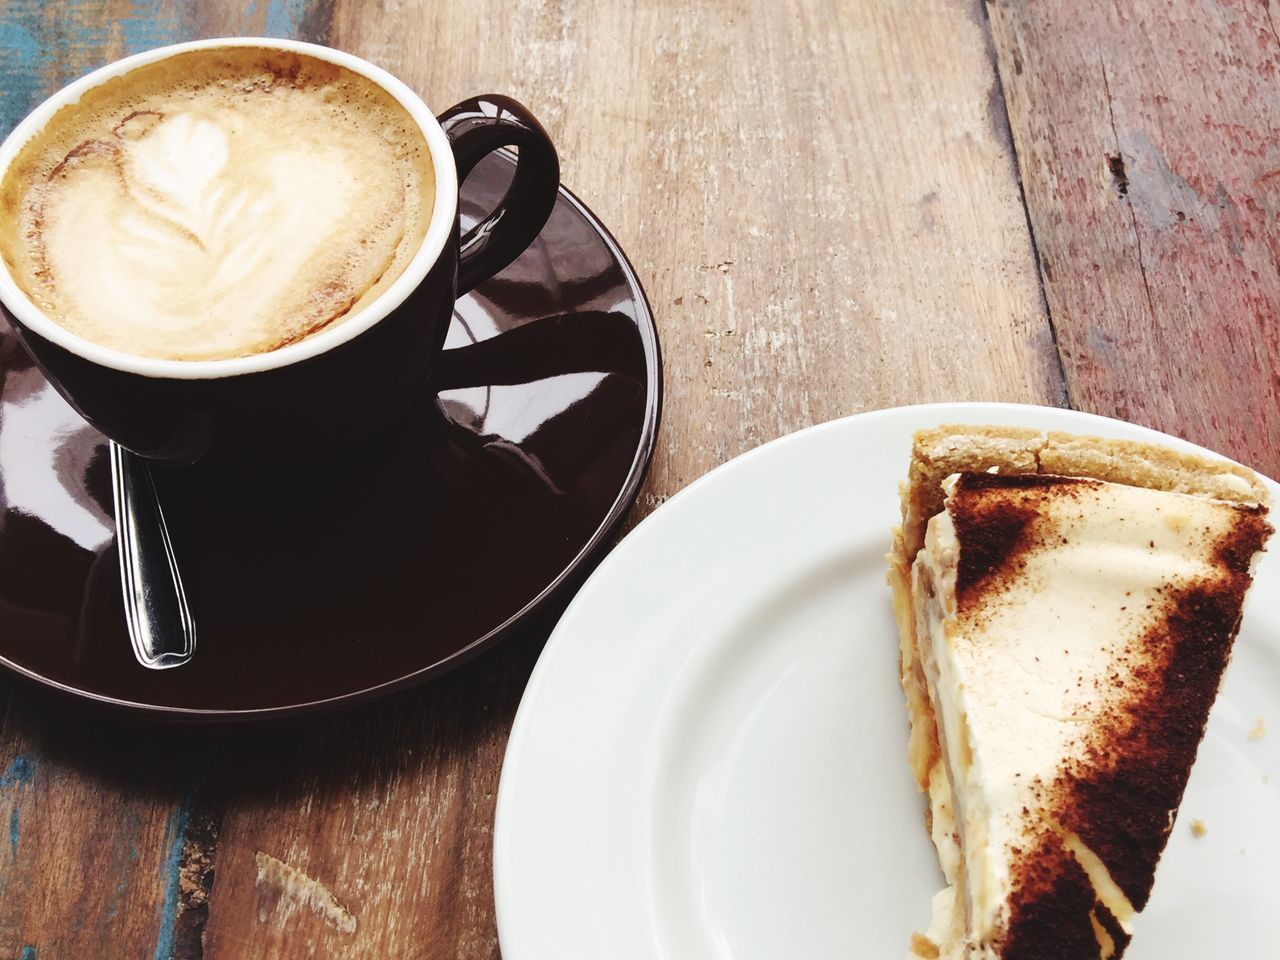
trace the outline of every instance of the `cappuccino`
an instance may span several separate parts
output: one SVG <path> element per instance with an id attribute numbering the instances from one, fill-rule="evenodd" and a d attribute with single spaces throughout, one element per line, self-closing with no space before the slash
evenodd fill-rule
<path id="1" fill-rule="evenodd" d="M 434 207 L 434 181 L 429 147 L 417 122 L 391 94 L 363 75 L 317 58 L 284 50 L 229 46 L 191 51 L 143 66 L 95 87 L 61 110 L 20 151 L 0 183 L 0 252 L 19 287 L 53 321 L 92 342 L 136 355 L 181 361 L 232 358 L 270 351 L 344 321 L 374 301 L 404 271 L 423 241 Z"/>

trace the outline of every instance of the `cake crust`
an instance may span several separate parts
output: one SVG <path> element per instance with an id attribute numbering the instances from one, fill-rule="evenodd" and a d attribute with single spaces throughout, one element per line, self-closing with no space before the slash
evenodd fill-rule
<path id="1" fill-rule="evenodd" d="M 1268 489 L 1253 471 L 1236 463 L 1173 450 L 1156 444 L 1014 427 L 962 425 L 942 425 L 915 433 L 907 486 L 903 490 L 903 549 L 910 560 L 923 544 L 924 526 L 943 506 L 942 481 L 954 473 L 996 471 L 1005 474 L 1043 474 L 1067 477 L 1084 477 L 1151 489 L 1192 494 L 1232 502 L 1269 505 Z"/>

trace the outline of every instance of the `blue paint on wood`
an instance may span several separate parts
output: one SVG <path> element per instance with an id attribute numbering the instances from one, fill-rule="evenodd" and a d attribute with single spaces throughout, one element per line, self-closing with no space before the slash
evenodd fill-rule
<path id="1" fill-rule="evenodd" d="M 80 1 L 55 6 L 56 21 L 43 27 L 40 35 L 49 37 L 55 56 L 67 48 L 100 52 L 94 67 L 114 58 L 190 38 L 183 30 L 177 7 L 171 0 L 134 0 L 121 14 L 102 16 L 102 4 Z"/>
<path id="2" fill-rule="evenodd" d="M 30 784 L 34 778 L 35 764 L 25 756 L 20 754 L 14 757 L 0 778 L 0 789 L 8 789 L 18 786 L 25 786 Z"/>
<path id="3" fill-rule="evenodd" d="M 264 35 L 281 38 L 295 38 L 301 34 L 305 17 L 309 6 L 308 0 L 269 0 L 264 27 Z"/>
<path id="4" fill-rule="evenodd" d="M 195 5 L 177 4 L 169 0 L 135 0 L 118 16 L 103 16 L 102 4 L 96 0 L 77 0 L 54 4 L 44 0 L 9 0 L 0 19 L 0 133 L 6 133 L 46 96 L 75 77 L 116 57 L 188 39 L 194 34 L 184 17 Z"/>
<path id="5" fill-rule="evenodd" d="M 13 759 L 0 777 L 0 790 L 9 791 L 30 785 L 34 781 L 35 765 L 26 755 L 18 754 Z M 16 801 L 14 801 L 9 817 L 9 837 L 11 856 L 15 858 L 20 834 L 20 812 Z"/>
<path id="6" fill-rule="evenodd" d="M 125 53 L 131 54 L 158 47 L 191 39 L 189 31 L 184 30 L 177 12 L 178 5 L 169 0 L 143 0 L 143 2 L 134 2 L 128 14 L 120 18 L 119 22 Z"/>
<path id="7" fill-rule="evenodd" d="M 40 43 L 38 38 L 41 16 L 40 3 L 17 2 L 9 5 L 0 24 L 0 132 L 7 134 L 37 102 L 44 91 L 44 80 L 53 65 L 53 52 Z"/>
<path id="8" fill-rule="evenodd" d="M 165 887 L 165 897 L 160 909 L 159 930 L 152 960 L 171 960 L 174 951 L 177 915 L 179 902 L 179 883 L 181 867 L 181 855 L 190 813 L 191 795 L 188 791 L 179 807 L 170 817 L 166 832 L 169 842 L 169 848 L 162 864 L 162 877 Z"/>
<path id="9" fill-rule="evenodd" d="M 18 960 L 38 960 L 36 947 L 29 945 L 24 945 Z"/>

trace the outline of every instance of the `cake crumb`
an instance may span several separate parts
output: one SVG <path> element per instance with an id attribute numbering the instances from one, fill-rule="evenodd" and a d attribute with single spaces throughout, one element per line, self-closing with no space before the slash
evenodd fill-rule
<path id="1" fill-rule="evenodd" d="M 1208 832 L 1204 822 L 1198 819 L 1193 819 L 1190 828 L 1193 835 L 1197 838 L 1203 837 Z"/>
<path id="2" fill-rule="evenodd" d="M 921 958 L 924 960 L 934 960 L 940 956 L 939 948 L 929 938 L 917 933 L 913 933 L 911 939 L 911 952 L 913 956 Z"/>
<path id="3" fill-rule="evenodd" d="M 1264 737 L 1266 732 L 1264 722 L 1264 718 L 1260 716 L 1252 729 L 1247 734 L 1249 740 L 1254 741 L 1258 740 Z"/>

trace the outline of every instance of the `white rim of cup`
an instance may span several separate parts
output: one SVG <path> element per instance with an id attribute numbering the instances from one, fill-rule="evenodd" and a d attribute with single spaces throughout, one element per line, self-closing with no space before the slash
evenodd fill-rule
<path id="1" fill-rule="evenodd" d="M 38 335 L 100 366 L 153 378 L 178 379 L 216 379 L 278 369 L 316 357 L 363 334 L 394 310 L 420 285 L 441 254 L 453 230 L 458 200 L 457 173 L 449 140 L 434 115 L 416 93 L 392 74 L 351 54 L 317 44 L 271 38 L 239 37 L 208 39 L 160 47 L 116 61 L 94 71 L 64 87 L 32 111 L 0 145 L 0 180 L 4 177 L 19 151 L 63 107 L 77 102 L 85 92 L 138 67 L 191 51 L 223 47 L 254 47 L 298 53 L 342 66 L 371 80 L 395 98 L 420 127 L 430 151 L 435 179 L 435 194 L 431 218 L 420 248 L 398 278 L 369 305 L 344 320 L 294 343 L 266 352 L 238 358 L 194 361 L 151 358 L 104 347 L 69 331 L 45 315 L 15 282 L 6 263 L 0 257 L 0 299 L 20 321 Z"/>

